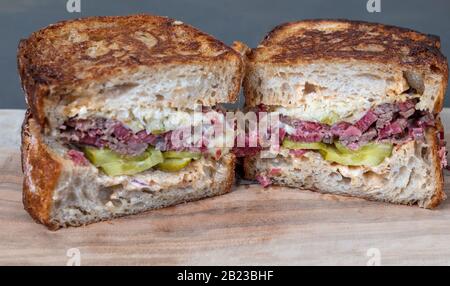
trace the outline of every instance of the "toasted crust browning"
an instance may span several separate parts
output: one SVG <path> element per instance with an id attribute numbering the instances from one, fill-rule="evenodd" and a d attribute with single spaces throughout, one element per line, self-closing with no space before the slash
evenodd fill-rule
<path id="1" fill-rule="evenodd" d="M 246 64 L 246 75 L 243 82 L 246 105 L 252 107 L 261 104 L 293 108 L 304 105 L 319 104 L 324 101 L 338 109 L 340 105 L 352 105 L 355 114 L 366 111 L 373 105 L 395 101 L 404 101 L 405 97 L 412 96 L 420 98 L 419 109 L 437 113 L 441 112 L 448 81 L 448 68 L 447 59 L 440 53 L 440 42 L 437 36 L 427 35 L 407 29 L 379 24 L 345 20 L 308 20 L 283 24 L 271 31 L 259 45 L 248 54 Z"/>
<path id="2" fill-rule="evenodd" d="M 433 161 L 434 173 L 436 185 L 434 194 L 433 195 L 429 202 L 425 207 L 431 209 L 435 208 L 443 201 L 447 198 L 444 189 L 444 177 L 440 159 L 439 154 L 440 145 L 439 142 L 439 133 L 444 131 L 444 127 L 439 117 L 436 121 L 436 132 L 431 132 L 427 134 L 427 141 L 431 142 L 430 144 Z"/>
<path id="3" fill-rule="evenodd" d="M 60 22 L 33 33 L 28 39 L 20 41 L 18 51 L 18 68 L 27 100 L 35 118 L 42 124 L 46 116 L 44 108 L 47 102 L 69 101 L 83 96 L 94 97 L 114 85 L 125 89 L 131 85 L 140 85 L 137 79 L 131 79 L 133 75 L 139 75 L 139 80 L 158 74 L 165 74 L 155 81 L 167 80 L 181 81 L 183 75 L 176 74 L 178 78 L 166 79 L 175 76 L 173 70 L 184 71 L 186 79 L 194 71 L 208 73 L 222 73 L 221 77 L 230 76 L 219 87 L 225 95 L 203 94 L 197 99 L 207 105 L 235 101 L 240 88 L 244 70 L 243 61 L 239 53 L 213 37 L 179 21 L 164 17 L 148 15 L 132 15 L 134 16 L 92 17 Z M 182 86 L 170 91 L 174 95 L 168 96 L 168 102 L 176 102 Z M 184 91 L 184 96 L 200 91 L 194 86 L 189 86 L 190 90 Z M 203 84 L 209 80 L 205 76 Z M 158 97 L 157 93 L 148 95 Z M 214 81 L 213 86 L 219 84 Z"/>
<path id="4" fill-rule="evenodd" d="M 26 113 L 22 128 L 22 144 L 21 148 L 22 164 L 22 169 L 24 174 L 23 189 L 23 203 L 25 208 L 35 220 L 47 226 L 52 229 L 56 227 L 50 222 L 50 215 L 52 203 L 52 198 L 53 190 L 56 186 L 61 172 L 61 164 L 44 146 L 40 137 L 33 137 L 31 133 L 39 134 L 39 130 L 35 130 L 36 126 L 30 126 L 29 123 L 31 116 L 29 109 Z"/>
<path id="5" fill-rule="evenodd" d="M 117 185 L 111 186 L 94 183 L 100 176 L 94 167 L 78 167 L 47 145 L 40 130 L 39 126 L 28 111 L 22 128 L 22 166 L 24 174 L 23 193 L 23 201 L 25 209 L 36 221 L 45 225 L 51 230 L 56 230 L 62 227 L 78 226 L 143 212 L 209 197 L 220 195 L 231 191 L 234 181 L 235 155 L 226 155 L 220 162 L 215 163 L 219 174 L 198 173 L 196 169 L 191 169 L 181 174 L 175 173 L 167 175 L 167 189 L 153 192 L 146 189 L 130 191 L 116 189 Z M 101 199 L 104 195 L 116 190 L 116 196 L 124 197 L 124 202 L 130 203 L 127 207 L 115 209 Z M 207 186 L 202 182 L 212 178 L 212 184 Z M 132 204 L 133 200 L 138 201 L 136 205 Z M 183 181 L 179 181 L 180 174 Z"/>
<path id="6" fill-rule="evenodd" d="M 374 23 L 344 20 L 304 20 L 306 21 L 293 22 L 282 24 L 274 28 L 261 43 L 249 56 L 249 61 L 269 63 L 289 64 L 305 62 L 312 62 L 318 60 L 361 60 L 380 63 L 395 63 L 401 65 L 412 66 L 427 70 L 432 69 L 448 75 L 448 68 L 446 59 L 440 52 L 440 40 L 438 36 L 424 34 L 408 29 Z"/>
<path id="7" fill-rule="evenodd" d="M 92 17 L 60 22 L 34 33 L 26 40 L 21 41 L 19 48 L 19 59 L 21 71 L 33 79 L 37 83 L 65 85 L 79 84 L 86 81 L 95 81 L 112 76 L 123 69 L 131 70 L 143 66 L 151 66 L 163 64 L 173 64 L 215 62 L 219 60 L 234 60 L 239 59 L 235 51 L 216 39 L 190 26 L 178 21 L 164 17 L 145 15 L 102 17 Z"/>

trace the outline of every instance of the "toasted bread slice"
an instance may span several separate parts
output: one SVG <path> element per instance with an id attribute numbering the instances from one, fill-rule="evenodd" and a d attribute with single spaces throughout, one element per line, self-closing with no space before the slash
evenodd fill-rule
<path id="1" fill-rule="evenodd" d="M 218 161 L 203 158 L 196 161 L 180 171 L 171 173 L 154 170 L 150 170 L 134 176 L 127 176 L 109 177 L 92 165 L 86 166 L 77 165 L 66 156 L 67 149 L 51 138 L 42 135 L 41 128 L 31 116 L 30 112 L 27 113 L 22 130 L 22 166 L 24 174 L 23 193 L 23 201 L 25 208 L 35 220 L 45 225 L 50 229 L 55 230 L 62 227 L 78 226 L 122 216 L 134 214 L 226 193 L 231 190 L 234 179 L 235 156 L 231 154 L 225 155 Z"/>
<path id="2" fill-rule="evenodd" d="M 93 17 L 60 22 L 34 33 L 28 39 L 20 41 L 18 53 L 18 67 L 26 97 L 35 119 L 42 125 L 47 119 L 70 114 L 75 110 L 87 109 L 94 111 L 102 107 L 105 111 L 138 106 L 145 108 L 160 107 L 187 108 L 197 104 L 212 106 L 217 104 L 234 102 L 239 91 L 243 75 L 243 61 L 240 54 L 216 39 L 184 23 L 164 17 L 147 15 L 110 17 Z"/>
<path id="3" fill-rule="evenodd" d="M 444 182 L 439 153 L 438 130 L 443 130 L 439 120 L 438 129 L 430 128 L 427 132 L 425 142 L 414 141 L 394 147 L 392 156 L 385 159 L 383 163 L 375 167 L 350 167 L 328 162 L 318 152 L 309 152 L 301 157 L 296 157 L 292 155 L 282 156 L 272 159 L 263 159 L 258 155 L 244 158 L 244 170 L 246 179 L 254 179 L 258 176 L 269 176 L 272 184 L 315 191 L 323 193 L 357 197 L 371 200 L 410 205 L 416 204 L 421 207 L 431 209 L 439 205 L 446 197 L 443 187 Z M 270 171 L 277 168 L 277 172 Z"/>
<path id="4" fill-rule="evenodd" d="M 437 113 L 441 111 L 448 78 L 448 70 L 447 59 L 440 53 L 440 42 L 438 37 L 424 34 L 407 29 L 371 23 L 342 20 L 309 20 L 282 24 L 271 31 L 260 44 L 248 55 L 247 72 L 244 82 L 244 89 L 247 107 L 261 104 L 293 108 L 305 105 L 323 106 L 326 111 L 339 113 L 343 106 L 351 106 L 355 113 L 362 114 L 373 106 L 387 102 L 400 101 L 413 97 L 421 98 L 417 108 Z"/>

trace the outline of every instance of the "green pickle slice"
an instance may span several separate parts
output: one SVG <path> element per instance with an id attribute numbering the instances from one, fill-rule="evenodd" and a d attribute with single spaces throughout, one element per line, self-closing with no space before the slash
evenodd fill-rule
<path id="1" fill-rule="evenodd" d="M 352 166 L 368 166 L 373 167 L 378 165 L 383 162 L 386 157 L 390 157 L 392 155 L 393 145 L 385 143 L 369 143 L 363 146 L 356 150 L 350 150 L 340 143 L 336 142 L 335 144 L 336 148 L 331 147 L 320 151 L 325 160 L 345 165 Z"/>
<path id="2" fill-rule="evenodd" d="M 167 151 L 163 153 L 164 161 L 156 166 L 160 170 L 170 172 L 175 172 L 180 170 L 184 168 L 193 160 L 197 160 L 201 158 L 201 153 L 198 153 L 186 151 Z"/>
<path id="3" fill-rule="evenodd" d="M 163 152 L 163 157 L 166 159 L 178 159 L 191 158 L 195 160 L 196 160 L 200 159 L 201 155 L 201 153 L 190 152 L 186 151 L 165 151 L 167 152 Z"/>
<path id="4" fill-rule="evenodd" d="M 321 150 L 327 148 L 327 145 L 323 143 L 319 142 L 311 143 L 298 142 L 292 141 L 288 139 L 284 139 L 286 140 L 283 140 L 282 147 L 289 149 L 293 149 L 296 150 L 300 149 L 309 150 Z"/>
<path id="5" fill-rule="evenodd" d="M 353 166 L 368 166 L 373 167 L 378 165 L 383 162 L 385 158 L 392 155 L 393 144 L 381 143 L 369 143 L 356 150 L 349 149 L 339 142 L 335 142 L 334 145 L 320 143 L 306 143 L 296 142 L 286 139 L 283 142 L 283 147 L 290 149 L 318 150 L 324 159 L 328 161 L 338 163 L 342 165 Z"/>
<path id="6" fill-rule="evenodd" d="M 89 161 L 94 165 L 102 169 L 104 173 L 110 176 L 130 175 L 134 175 L 156 166 L 160 170 L 171 172 L 179 171 L 188 165 L 193 160 L 201 159 L 201 154 L 199 153 L 184 151 L 172 151 L 162 152 L 149 147 L 142 155 L 131 157 L 121 155 L 111 150 L 105 148 L 103 149 L 91 147 L 85 147 L 84 152 Z"/>
<path id="7" fill-rule="evenodd" d="M 130 175 L 134 175 L 149 169 L 164 161 L 161 151 L 150 148 L 145 151 L 142 155 L 131 157 L 121 156 L 115 152 L 107 149 L 85 148 L 85 153 L 88 159 L 96 166 L 102 169 L 108 176 Z"/>
<path id="8" fill-rule="evenodd" d="M 85 147 L 83 151 L 84 151 L 85 155 L 90 162 L 97 167 L 98 167 L 104 164 L 114 162 L 122 159 L 121 158 L 120 155 L 115 152 L 105 148 L 106 149 L 102 149 L 91 147 Z"/>
<path id="9" fill-rule="evenodd" d="M 156 135 L 162 134 L 166 132 L 164 129 L 156 129 L 154 130 L 153 130 L 149 133 Z"/>

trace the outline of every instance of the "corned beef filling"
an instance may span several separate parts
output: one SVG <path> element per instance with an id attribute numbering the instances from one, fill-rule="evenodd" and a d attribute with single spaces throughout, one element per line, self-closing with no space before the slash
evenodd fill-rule
<path id="1" fill-rule="evenodd" d="M 310 143 L 320 142 L 328 144 L 338 141 L 350 149 L 355 150 L 364 145 L 370 142 L 376 142 L 391 143 L 397 145 L 403 144 L 413 140 L 422 142 L 425 138 L 426 128 L 435 126 L 435 117 L 430 113 L 425 111 L 415 110 L 418 99 L 412 99 L 404 102 L 396 103 L 388 103 L 379 105 L 371 109 L 359 120 L 353 124 L 343 121 L 330 125 L 318 122 L 305 121 L 281 115 L 280 120 L 283 124 L 280 130 L 280 142 L 282 142 L 285 138 L 297 142 Z M 443 132 L 440 132 L 438 138 L 440 148 L 438 153 L 442 168 L 447 167 L 447 154 Z M 267 188 L 271 183 L 271 178 L 279 174 L 273 170 L 268 171 L 270 172 L 258 174 L 256 178 L 261 185 Z M 259 147 L 246 147 L 240 149 L 238 154 L 242 156 L 253 155 L 263 149 Z M 309 150 L 289 150 L 290 154 L 297 157 L 303 156 Z M 266 111 L 266 106 L 259 106 L 258 110 Z M 286 134 L 284 127 L 288 128 L 289 125 L 290 134 Z"/>
<path id="2" fill-rule="evenodd" d="M 424 139 L 425 132 L 426 128 L 435 125 L 435 120 L 433 115 L 428 112 L 416 110 L 415 106 L 417 102 L 414 98 L 407 101 L 399 103 L 388 103 L 377 106 L 369 111 L 359 120 L 353 124 L 346 122 L 339 122 L 331 126 L 326 124 L 316 122 L 304 121 L 290 118 L 285 116 L 281 116 L 281 121 L 295 129 L 295 133 L 287 135 L 287 138 L 293 141 L 310 143 L 317 142 L 321 142 L 330 144 L 337 140 L 349 148 L 355 150 L 371 141 L 386 142 L 396 144 L 401 144 L 413 140 L 419 141 Z"/>
<path id="3" fill-rule="evenodd" d="M 176 148 L 173 145 L 171 139 L 172 131 L 167 132 L 160 134 L 150 134 L 143 130 L 135 133 L 129 128 L 120 122 L 115 120 L 96 117 L 84 119 L 73 118 L 66 121 L 60 128 L 61 138 L 72 144 L 80 146 L 92 146 L 100 148 L 108 148 L 122 155 L 135 156 L 142 154 L 150 145 L 162 151 L 173 150 L 177 151 L 186 150 L 200 152 L 206 152 L 207 148 L 202 144 L 202 147 Z M 205 144 L 205 139 L 201 143 Z"/>
<path id="4" fill-rule="evenodd" d="M 89 165 L 89 161 L 88 161 L 83 153 L 79 151 L 71 149 L 67 153 L 70 158 L 76 165 L 85 166 Z"/>
<path id="5" fill-rule="evenodd" d="M 431 113 L 424 111 L 416 110 L 417 99 L 412 99 L 404 102 L 396 103 L 387 103 L 379 105 L 371 109 L 359 120 L 353 124 L 343 121 L 330 125 L 324 123 L 307 121 L 296 119 L 281 115 L 280 120 L 283 124 L 279 131 L 279 141 L 281 142 L 286 138 L 293 141 L 299 142 L 310 143 L 321 142 L 330 144 L 337 140 L 350 149 L 355 150 L 371 141 L 383 142 L 397 144 L 403 144 L 412 140 L 423 141 L 426 128 L 435 125 L 435 118 Z M 239 157 L 257 155 L 262 149 L 259 145 L 254 147 L 249 147 L 247 136 L 245 147 L 234 147 L 233 152 Z M 301 150 L 290 150 L 292 155 L 299 156 L 303 155 L 307 151 Z M 268 112 L 267 106 L 261 105 L 254 112 Z M 295 130 L 287 135 L 284 125 L 290 126 L 289 130 Z"/>
<path id="6" fill-rule="evenodd" d="M 385 142 L 395 144 L 402 144 L 412 140 L 420 141 L 424 140 L 426 128 L 435 125 L 435 118 L 431 113 L 414 109 L 417 103 L 416 98 L 399 103 L 388 103 L 377 106 L 368 111 L 360 120 L 353 124 L 343 121 L 330 125 L 317 122 L 305 121 L 284 116 L 279 116 L 282 123 L 279 133 L 281 143 L 286 138 L 292 141 L 309 143 L 320 142 L 330 144 L 337 140 L 350 149 L 356 149 L 370 142 Z M 142 154 L 150 145 L 161 151 L 173 150 L 178 151 L 189 151 L 207 153 L 208 151 L 206 138 L 202 138 L 202 147 L 175 147 L 171 139 L 173 130 L 160 134 L 149 134 L 145 129 L 136 133 L 119 121 L 98 117 L 93 117 L 82 119 L 74 117 L 68 120 L 60 128 L 61 138 L 67 142 L 80 147 L 85 146 L 92 146 L 100 148 L 108 148 L 122 155 L 134 156 Z M 237 157 L 256 155 L 263 149 L 259 146 L 248 148 L 248 134 L 246 134 L 246 147 L 235 147 L 231 150 Z M 441 133 L 439 154 L 443 168 L 447 165 L 446 158 L 445 141 Z M 73 150 L 69 155 L 72 160 L 82 166 L 86 163 L 83 153 Z M 291 155 L 302 156 L 308 150 L 290 150 Z M 267 107 L 260 105 L 257 111 L 267 111 Z M 285 132 L 289 125 L 289 135 Z"/>

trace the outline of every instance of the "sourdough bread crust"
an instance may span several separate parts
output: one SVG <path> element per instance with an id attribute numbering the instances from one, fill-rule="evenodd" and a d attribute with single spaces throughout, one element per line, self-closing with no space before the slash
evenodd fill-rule
<path id="1" fill-rule="evenodd" d="M 317 20 L 306 20 L 281 24 L 268 33 L 259 46 L 253 50 L 249 56 L 251 62 L 278 64 L 294 64 L 313 62 L 318 59 L 331 61 L 338 60 L 362 60 L 370 62 L 405 65 L 427 70 L 431 67 L 448 76 L 447 60 L 440 52 L 440 40 L 438 36 L 425 34 L 409 29 L 369 22 L 344 20 L 346 19 L 331 20 L 321 19 Z"/>
<path id="2" fill-rule="evenodd" d="M 30 126 L 29 122 L 31 115 L 29 110 L 25 114 L 25 119 L 22 126 L 22 144 L 21 148 L 22 168 L 24 174 L 23 187 L 23 201 L 24 207 L 32 217 L 36 221 L 45 225 L 50 229 L 56 229 L 59 227 L 51 222 L 50 216 L 52 205 L 52 198 L 53 190 L 56 186 L 60 177 L 62 165 L 54 156 L 43 144 L 40 137 L 32 134 L 39 134 L 39 130 L 32 130 L 33 126 Z"/>
<path id="3" fill-rule="evenodd" d="M 183 194 L 182 189 L 186 186 L 193 183 L 186 180 L 179 186 L 173 186 L 167 190 L 162 190 L 160 195 L 152 196 L 156 203 L 151 204 L 151 208 L 141 209 L 130 209 L 126 212 L 111 212 L 108 216 L 102 215 L 92 215 L 87 219 L 79 220 L 69 217 L 65 220 L 60 206 L 56 206 L 55 202 L 60 205 L 60 194 L 62 186 L 83 178 L 70 178 L 77 175 L 76 168 L 71 161 L 63 158 L 47 146 L 42 137 L 39 126 L 33 119 L 28 110 L 22 129 L 22 168 L 24 173 L 23 194 L 23 201 L 25 209 L 36 221 L 45 225 L 51 230 L 56 230 L 62 227 L 79 226 L 124 216 L 146 212 L 155 209 L 213 196 L 224 194 L 231 191 L 234 181 L 235 156 L 231 154 L 224 157 L 221 162 L 221 171 L 225 172 L 221 180 L 215 182 L 207 189 L 192 189 L 189 194 Z M 95 193 L 101 189 L 89 190 Z M 75 206 L 82 210 L 83 206 Z"/>
<path id="4" fill-rule="evenodd" d="M 436 131 L 427 133 L 427 140 L 430 142 L 433 156 L 432 155 L 433 160 L 434 172 L 436 183 L 436 188 L 434 194 L 431 198 L 428 203 L 425 207 L 431 209 L 436 208 L 440 203 L 446 199 L 446 195 L 444 189 L 444 176 L 440 158 L 439 153 L 440 146 L 439 141 L 439 133 L 444 131 L 443 125 L 439 117 L 436 121 Z"/>

